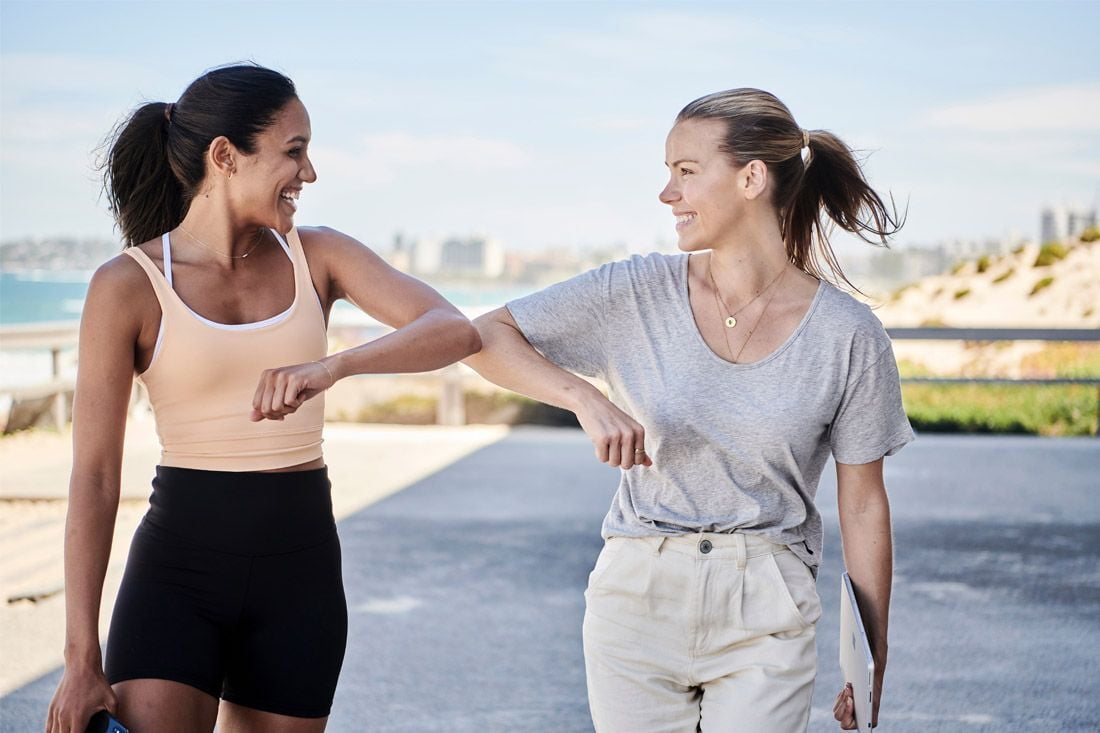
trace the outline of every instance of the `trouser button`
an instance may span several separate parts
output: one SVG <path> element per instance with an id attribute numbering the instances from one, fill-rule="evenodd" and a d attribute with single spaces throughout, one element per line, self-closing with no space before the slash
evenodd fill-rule
<path id="1" fill-rule="evenodd" d="M 699 549 L 702 554 L 708 554 L 712 550 L 713 546 L 711 541 L 703 539 L 699 544 Z"/>

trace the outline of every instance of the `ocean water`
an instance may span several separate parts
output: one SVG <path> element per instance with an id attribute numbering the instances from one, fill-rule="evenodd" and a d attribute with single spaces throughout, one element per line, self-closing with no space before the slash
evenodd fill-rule
<path id="1" fill-rule="evenodd" d="M 88 271 L 51 271 L 0 272 L 0 326 L 28 325 L 52 322 L 78 323 L 92 272 Z M 485 286 L 467 285 L 438 288 L 442 295 L 461 309 L 471 319 L 502 305 L 509 300 L 533 292 L 534 286 L 494 285 Z M 0 341 L 0 389 L 40 383 L 50 378 L 51 362 L 49 351 L 41 350 L 9 350 Z M 364 327 L 379 324 L 350 303 L 341 300 L 335 306 L 330 321 L 333 326 L 359 325 Z M 62 376 L 75 376 L 75 352 L 61 353 Z"/>

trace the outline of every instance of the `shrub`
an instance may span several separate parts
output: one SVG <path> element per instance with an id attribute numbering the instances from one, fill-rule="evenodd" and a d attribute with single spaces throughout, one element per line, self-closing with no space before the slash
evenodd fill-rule
<path id="1" fill-rule="evenodd" d="M 954 294 L 954 299 L 958 300 L 963 298 L 970 294 L 971 291 L 970 288 L 966 288 L 958 290 Z"/>
<path id="2" fill-rule="evenodd" d="M 1092 226 L 1083 231 L 1079 237 L 1080 241 L 1088 243 L 1100 240 L 1100 227 Z"/>
<path id="3" fill-rule="evenodd" d="M 967 263 L 966 261 L 955 263 L 950 272 L 951 275 L 957 275 L 966 267 Z"/>
<path id="4" fill-rule="evenodd" d="M 998 276 L 992 281 L 994 284 L 1002 282 L 1006 280 L 1012 276 L 1015 272 L 1014 268 L 1010 268 Z"/>
<path id="5" fill-rule="evenodd" d="M 917 431 L 965 433 L 1014 433 L 1053 436 L 1087 436 L 1096 434 L 1097 404 L 1095 388 L 1085 385 L 1042 385 L 968 384 L 949 385 L 908 383 L 902 386 L 904 405 L 911 423 Z"/>
<path id="6" fill-rule="evenodd" d="M 991 264 L 991 258 L 987 255 L 982 255 L 977 261 L 976 269 L 979 274 L 987 271 Z"/>
<path id="7" fill-rule="evenodd" d="M 1010 251 L 1014 255 L 1018 255 L 1024 252 L 1026 248 L 1026 245 L 1020 245 Z"/>
<path id="8" fill-rule="evenodd" d="M 1039 267 L 1048 266 L 1066 257 L 1068 252 L 1064 246 L 1057 242 L 1048 242 L 1042 246 L 1032 267 Z"/>
<path id="9" fill-rule="evenodd" d="M 1045 277 L 1035 283 L 1035 284 L 1030 292 L 1028 298 L 1035 295 L 1051 285 L 1054 281 L 1054 277 Z"/>

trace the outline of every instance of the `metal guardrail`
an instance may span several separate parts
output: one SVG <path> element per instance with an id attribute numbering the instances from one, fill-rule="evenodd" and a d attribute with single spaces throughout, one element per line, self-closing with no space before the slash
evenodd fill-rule
<path id="1" fill-rule="evenodd" d="M 1100 341 L 1100 329 L 1044 329 L 1022 328 L 966 328 L 924 327 L 910 328 L 886 328 L 889 337 L 898 340 L 950 340 L 995 342 L 1000 341 L 1022 341 L 1027 340 L 1073 342 L 1089 342 Z M 980 377 L 901 377 L 901 383 L 962 384 L 1037 385 L 1041 386 L 1058 385 L 1082 385 L 1097 386 L 1097 420 L 1096 435 L 1100 439 L 1100 376 L 1076 378 L 1002 378 Z"/>
<path id="2" fill-rule="evenodd" d="M 48 383 L 25 388 L 8 390 L 11 394 L 32 393 L 38 396 L 52 391 L 60 395 L 73 387 L 60 377 L 60 352 L 77 344 L 79 322 L 51 322 L 47 323 L 0 327 L 0 349 L 45 349 L 52 353 L 52 379 Z M 1100 329 L 899 327 L 886 328 L 888 336 L 896 340 L 1001 341 L 1027 341 L 1091 342 L 1100 341 Z M 1017 379 L 984 377 L 902 377 L 901 382 L 908 383 L 965 384 L 969 383 L 1027 385 L 1100 385 L 1100 376 L 1077 378 L 1023 378 Z M 441 424 L 460 424 L 464 421 L 457 369 L 445 369 L 442 373 L 441 400 L 437 418 Z M 56 398 L 54 408 L 55 424 L 64 424 L 64 401 Z M 1098 389 L 1098 436 L 1100 436 L 1100 389 Z"/>
<path id="3" fill-rule="evenodd" d="M 58 429 L 65 425 L 68 417 L 65 395 L 74 389 L 73 382 L 61 378 L 60 354 L 62 350 L 76 346 L 79 333 L 79 321 L 67 322 L 49 322 L 34 324 L 0 326 L 0 350 L 48 350 L 51 354 L 51 378 L 49 382 L 8 390 L 12 396 L 14 404 L 29 400 L 51 400 L 50 411 L 53 423 Z M 5 432 L 10 427 L 5 419 Z"/>

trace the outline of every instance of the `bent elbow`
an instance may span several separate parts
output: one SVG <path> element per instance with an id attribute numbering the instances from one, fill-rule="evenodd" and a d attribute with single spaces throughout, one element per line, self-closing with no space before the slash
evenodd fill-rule
<path id="1" fill-rule="evenodd" d="M 462 359 L 476 354 L 480 352 L 482 348 L 482 341 L 479 329 L 469 321 L 465 321 L 464 330 L 464 345 Z"/>

